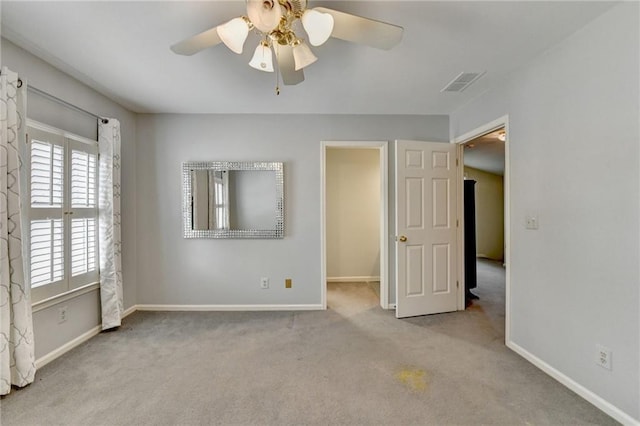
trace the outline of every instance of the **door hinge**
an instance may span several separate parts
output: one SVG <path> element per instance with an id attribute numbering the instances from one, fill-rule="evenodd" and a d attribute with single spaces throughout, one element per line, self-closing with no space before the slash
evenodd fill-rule
<path id="1" fill-rule="evenodd" d="M 456 227 L 459 227 L 459 221 L 457 218 L 456 223 Z"/>
<path id="2" fill-rule="evenodd" d="M 456 158 L 456 166 L 459 166 L 459 159 Z"/>
<path id="3" fill-rule="evenodd" d="M 459 281 L 456 281 L 456 287 L 459 288 Z"/>

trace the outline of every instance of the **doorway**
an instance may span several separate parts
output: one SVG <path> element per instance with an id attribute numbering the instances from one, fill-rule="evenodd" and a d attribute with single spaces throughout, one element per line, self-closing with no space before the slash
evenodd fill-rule
<path id="1" fill-rule="evenodd" d="M 508 117 L 505 116 L 456 139 L 462 164 L 460 169 L 461 179 L 461 205 L 465 205 L 464 209 L 461 241 L 464 241 L 462 254 L 466 261 L 460 262 L 460 273 L 464 278 L 466 296 L 465 301 L 468 309 L 480 309 L 497 325 L 504 321 L 505 343 L 509 338 L 509 291 L 510 287 L 509 270 L 510 249 L 509 236 L 509 166 Z"/>
<path id="2" fill-rule="evenodd" d="M 352 294 L 358 294 L 357 286 L 366 291 L 368 286 L 374 292 L 382 309 L 388 309 L 389 289 L 388 278 L 388 145 L 387 141 L 377 142 L 331 142 L 321 142 L 321 259 L 322 301 L 323 309 L 327 308 L 328 286 L 338 282 Z M 349 283 L 357 284 L 349 287 Z"/>

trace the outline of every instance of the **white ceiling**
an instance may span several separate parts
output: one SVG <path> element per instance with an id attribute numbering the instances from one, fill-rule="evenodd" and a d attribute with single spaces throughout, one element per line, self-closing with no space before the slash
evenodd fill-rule
<path id="1" fill-rule="evenodd" d="M 464 152 L 463 159 L 464 165 L 470 167 L 494 174 L 504 176 L 505 166 L 505 143 L 499 139 L 499 134 L 503 132 L 503 128 L 495 131 L 472 140 L 464 144 Z"/>
<path id="2" fill-rule="evenodd" d="M 275 75 L 252 69 L 247 65 L 257 41 L 256 35 L 249 36 L 243 55 L 236 55 L 221 44 L 190 57 L 174 55 L 168 47 L 185 38 L 245 13 L 244 0 L 231 1 L 127 2 L 21 2 L 2 1 L 2 36 L 40 57 L 136 112 L 211 113 L 322 113 L 345 114 L 448 114 L 503 80 L 507 76 L 611 7 L 615 3 L 584 1 L 518 2 L 344 1 L 310 0 L 310 7 L 323 6 L 403 26 L 405 30 L 402 42 L 389 52 L 333 39 L 314 51 L 319 60 L 305 70 L 306 81 L 296 86 L 283 86 L 281 96 L 274 95 Z M 485 75 L 462 93 L 439 93 L 444 86 L 462 71 L 486 71 Z"/>

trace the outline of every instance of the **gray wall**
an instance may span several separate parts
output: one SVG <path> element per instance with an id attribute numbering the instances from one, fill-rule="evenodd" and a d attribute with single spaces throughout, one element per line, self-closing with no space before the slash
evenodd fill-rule
<path id="1" fill-rule="evenodd" d="M 379 140 L 412 139 L 438 141 L 449 141 L 448 117 L 441 116 L 264 115 L 140 115 L 138 123 L 137 187 L 138 199 L 138 304 L 197 305 L 215 304 L 234 305 L 261 304 L 321 304 L 320 262 L 320 142 L 324 140 Z M 284 240 L 211 240 L 182 238 L 182 209 L 181 162 L 194 160 L 281 161 L 285 163 L 285 236 Z M 260 290 L 259 277 L 270 277 L 270 290 Z M 293 289 L 284 289 L 284 278 L 293 278 Z"/>
<path id="2" fill-rule="evenodd" d="M 121 123 L 122 147 L 122 220 L 124 299 L 125 308 L 136 304 L 136 241 L 134 237 L 136 232 L 135 170 L 136 154 L 135 146 L 136 134 L 136 115 L 127 110 L 90 88 L 6 40 L 1 39 L 2 64 L 19 73 L 20 77 L 29 84 L 89 111 L 105 116 L 119 119 Z M 68 321 L 58 325 L 57 318 L 58 305 L 34 313 L 34 328 L 36 352 L 37 359 L 100 324 L 100 312 L 97 291 L 64 303 L 68 308 Z M 29 91 L 27 101 L 29 118 L 57 127 L 88 138 L 97 138 L 97 122 L 94 118 L 67 108 Z"/>
<path id="3" fill-rule="evenodd" d="M 464 171 L 465 178 L 475 180 L 475 208 L 476 230 L 476 256 L 502 261 L 504 258 L 504 199 L 503 176 L 497 175 L 473 168 L 465 166 Z"/>
<path id="4" fill-rule="evenodd" d="M 511 223 L 511 341 L 636 419 L 640 419 L 640 365 L 638 356 L 640 332 L 639 285 L 639 139 L 639 3 L 629 2 L 615 7 L 521 70 L 502 88 L 489 92 L 454 113 L 451 118 L 452 134 L 458 136 L 504 115 L 509 114 Z M 596 343 L 612 348 L 613 371 L 595 365 Z M 525 214 L 539 214 L 539 231 L 524 229 Z"/>

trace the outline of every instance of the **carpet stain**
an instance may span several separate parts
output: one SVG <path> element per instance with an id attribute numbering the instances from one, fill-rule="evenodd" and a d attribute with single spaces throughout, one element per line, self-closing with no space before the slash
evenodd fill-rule
<path id="1" fill-rule="evenodd" d="M 397 380 L 408 388 L 413 391 L 419 392 L 423 392 L 427 390 L 426 373 L 423 369 L 414 369 L 404 368 L 395 375 Z"/>

